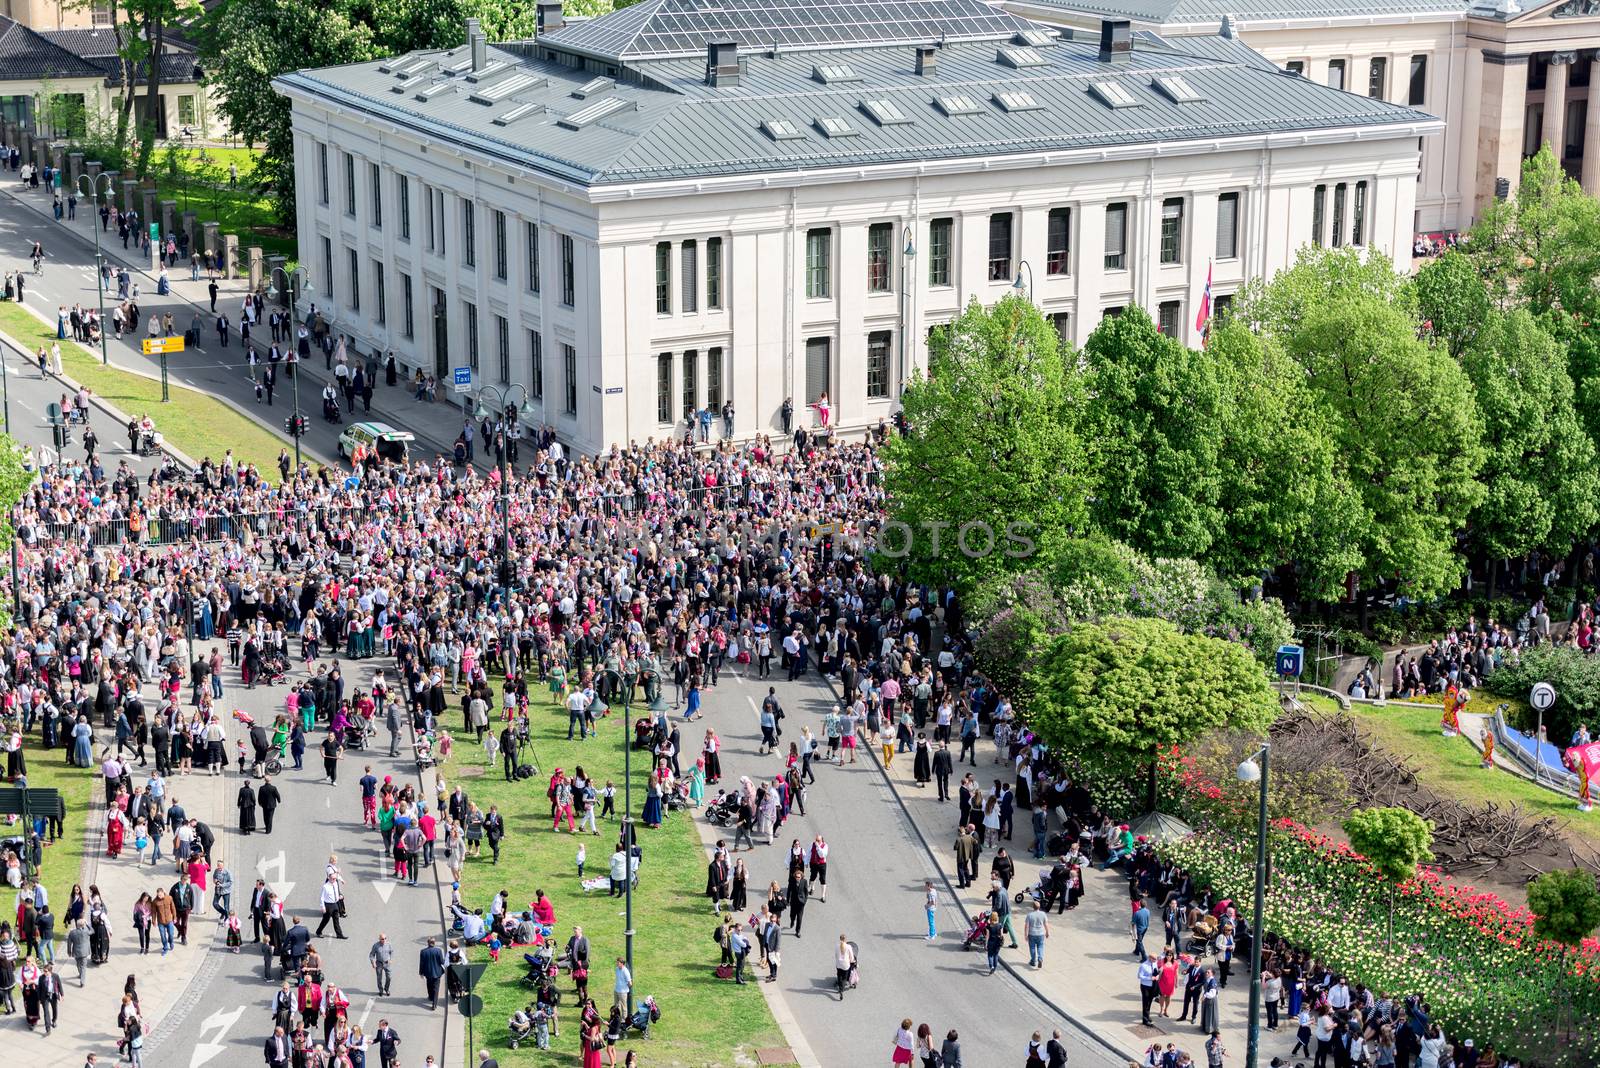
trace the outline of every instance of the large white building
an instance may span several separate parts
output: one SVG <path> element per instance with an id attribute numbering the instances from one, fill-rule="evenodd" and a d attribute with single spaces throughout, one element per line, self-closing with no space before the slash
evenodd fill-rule
<path id="1" fill-rule="evenodd" d="M 1446 120 L 1445 134 L 1425 142 L 1417 192 L 1416 231 L 1430 233 L 1468 227 L 1487 203 L 1518 183 L 1522 160 L 1549 143 L 1588 193 L 1600 195 L 1600 101 L 1590 107 L 1597 46 L 1600 42 L 1600 0 L 1004 0 L 1008 9 L 1057 24 L 1091 31 L 1104 18 L 1129 19 L 1135 27 L 1172 39 L 1217 33 L 1226 18 L 1242 41 L 1281 67 L 1327 85 L 1418 108 Z"/>
<path id="2" fill-rule="evenodd" d="M 1286 75 L 1236 40 L 1218 35 L 1164 41 L 1114 22 L 1077 41 L 977 0 L 647 0 L 593 21 L 563 23 L 558 5 L 545 5 L 538 39 L 491 47 L 475 31 L 461 49 L 285 75 L 276 88 L 293 101 L 300 253 L 339 329 L 447 380 L 453 367 L 471 365 L 475 381 L 527 385 L 539 420 L 585 451 L 680 431 L 687 412 L 734 402 L 736 436 L 779 432 L 786 398 L 802 421 L 826 391 L 838 426 L 866 427 L 891 414 L 902 384 L 926 356 L 926 334 L 974 300 L 991 303 L 1017 284 L 1079 345 L 1105 313 L 1138 302 L 1173 335 L 1198 344 L 1194 310 L 1208 279 L 1224 301 L 1248 279 L 1285 267 L 1304 243 L 1367 245 L 1409 257 L 1420 142 L 1442 126 L 1427 113 Z"/>

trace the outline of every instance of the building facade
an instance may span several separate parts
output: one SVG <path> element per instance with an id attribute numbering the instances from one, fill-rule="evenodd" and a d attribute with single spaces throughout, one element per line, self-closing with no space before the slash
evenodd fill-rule
<path id="1" fill-rule="evenodd" d="M 456 367 L 471 367 L 474 383 L 521 383 L 534 402 L 530 416 L 585 451 L 682 433 L 687 415 L 733 403 L 735 436 L 780 432 L 786 400 L 799 421 L 814 422 L 824 393 L 839 427 L 868 427 L 891 415 L 903 383 L 926 362 L 926 336 L 965 307 L 1023 288 L 1073 344 L 1082 344 L 1104 313 L 1139 303 L 1172 335 L 1198 344 L 1195 308 L 1208 280 L 1224 302 L 1247 280 L 1287 266 L 1304 243 L 1351 244 L 1408 256 L 1420 139 L 1439 131 L 1431 116 L 1287 76 L 1230 38 L 1165 42 L 1107 25 L 1104 44 L 1073 42 L 976 0 L 906 0 L 884 6 L 878 25 L 861 25 L 862 5 L 770 1 L 768 23 L 739 30 L 692 23 L 700 7 L 689 0 L 649 0 L 609 16 L 565 25 L 551 8 L 538 41 L 491 47 L 476 36 L 462 49 L 289 75 L 277 87 L 293 101 L 301 261 L 313 271 L 313 300 L 363 349 L 394 350 L 401 365 L 449 381 Z M 801 9 L 837 19 L 830 29 L 792 15 Z"/>
<path id="2" fill-rule="evenodd" d="M 1445 133 L 1424 143 L 1414 227 L 1421 234 L 1467 228 L 1487 203 L 1517 183 L 1522 161 L 1547 143 L 1558 151 L 1568 172 L 1591 194 L 1600 195 L 1600 98 L 1590 107 L 1592 77 L 1600 35 L 1600 1 L 1558 0 L 1523 5 L 1516 0 L 1340 0 L 1330 4 L 1299 0 L 1005 0 L 1008 9 L 1048 22 L 1092 33 L 1103 18 L 1123 18 L 1167 38 L 1216 34 L 1226 18 L 1242 41 L 1279 66 L 1322 84 L 1427 111 L 1446 120 Z"/>

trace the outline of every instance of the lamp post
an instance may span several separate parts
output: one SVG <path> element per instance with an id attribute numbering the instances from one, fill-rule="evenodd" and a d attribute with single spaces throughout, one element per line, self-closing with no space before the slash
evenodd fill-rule
<path id="1" fill-rule="evenodd" d="M 499 451 L 500 490 L 499 498 L 502 533 L 500 570 L 503 602 L 510 597 L 511 580 L 509 518 L 509 487 L 510 469 L 509 454 L 510 436 L 508 427 L 505 440 Z M 531 407 L 527 388 L 521 382 L 502 386 L 486 385 L 480 388 L 479 404 L 474 413 L 475 419 L 484 420 L 490 413 L 483 403 L 484 394 L 491 394 L 497 409 L 503 414 L 509 414 L 515 419 L 529 413 Z M 509 399 L 520 395 L 522 400 L 520 406 L 513 406 Z"/>
<path id="2" fill-rule="evenodd" d="M 87 174 L 79 175 L 78 187 L 90 204 L 89 219 L 95 242 L 98 304 L 100 323 L 100 343 L 103 365 L 108 364 L 104 306 L 105 278 L 105 261 L 100 247 L 99 230 L 93 224 L 97 213 L 94 209 L 102 197 L 109 200 L 113 184 L 110 174 L 102 173 L 92 178 Z M 103 180 L 105 186 L 102 193 L 100 184 Z"/>
<path id="3" fill-rule="evenodd" d="M 909 261 L 915 258 L 916 252 L 911 229 L 907 226 L 903 228 L 903 244 L 900 286 L 900 319 L 898 365 L 898 379 L 902 388 L 908 375 L 907 364 L 907 335 L 909 328 L 909 299 L 912 280 Z"/>
<path id="4" fill-rule="evenodd" d="M 11 427 L 9 415 L 9 394 L 8 375 L 4 353 L 0 351 L 0 393 L 3 393 L 4 431 L 8 436 L 11 432 Z"/>
<path id="5" fill-rule="evenodd" d="M 283 289 L 274 284 L 269 289 L 269 298 L 276 300 L 285 290 L 290 300 L 292 330 L 299 326 L 296 309 L 298 291 L 314 292 L 314 288 L 308 269 L 302 265 L 290 271 L 282 267 L 273 267 L 273 280 L 281 273 L 284 277 Z M 295 468 L 297 473 L 301 467 L 300 422 L 300 411 L 298 397 L 299 375 L 294 373 L 291 377 L 293 384 L 293 439 L 295 454 Z M 297 337 L 292 335 L 290 341 L 293 362 L 298 363 Z M 295 282 L 298 277 L 301 285 L 296 287 Z"/>
<path id="6" fill-rule="evenodd" d="M 1251 948 L 1250 958 L 1251 980 L 1248 1014 L 1246 1068 L 1258 1068 L 1262 994 L 1261 953 L 1264 934 L 1265 882 L 1267 859 L 1268 795 L 1270 743 L 1266 743 L 1254 754 L 1238 766 L 1237 779 L 1246 782 L 1259 782 L 1259 794 Z"/>
<path id="7" fill-rule="evenodd" d="M 1031 267 L 1027 260 L 1021 260 L 1019 264 L 1018 272 L 1012 288 L 1031 301 L 1031 293 L 1033 285 L 1033 277 Z M 1026 275 L 1026 284 L 1024 280 L 1024 271 Z"/>

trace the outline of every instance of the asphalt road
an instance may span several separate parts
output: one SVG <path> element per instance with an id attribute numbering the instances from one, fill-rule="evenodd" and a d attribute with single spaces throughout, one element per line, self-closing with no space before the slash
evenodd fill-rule
<path id="1" fill-rule="evenodd" d="M 369 1034 L 386 1018 L 402 1037 L 402 1063 L 420 1068 L 430 1052 L 443 1064 L 445 1019 L 450 1014 L 452 1042 L 460 1042 L 453 1007 L 429 1012 L 417 969 L 419 953 L 428 936 L 443 937 L 439 878 L 425 873 L 416 888 L 392 881 L 378 833 L 362 827 L 358 780 L 369 763 L 375 775 L 418 781 L 415 763 L 387 758 L 387 733 L 379 729 L 377 750 L 347 751 L 336 786 L 327 784 L 316 745 L 324 735 L 321 729 L 310 735 L 304 770 L 294 771 L 290 762 L 276 782 L 283 796 L 272 834 L 240 835 L 234 800 L 241 778 L 230 769 L 225 794 L 229 800 L 226 840 L 219 849 L 235 876 L 234 911 L 241 916 L 245 945 L 237 956 L 227 951 L 219 939 L 202 959 L 176 1010 L 161 1021 L 146 1050 L 146 1063 L 178 1068 L 261 1063 L 263 1041 L 271 1032 L 271 1003 L 279 981 L 265 979 L 260 947 L 250 944 L 249 895 L 258 876 L 285 894 L 286 912 L 299 915 L 314 933 L 321 917 L 319 894 L 328 857 L 335 854 L 346 882 L 346 940 L 335 940 L 332 927 L 313 942 L 323 959 L 327 979 L 342 986 L 350 1000 L 350 1019 Z M 257 719 L 283 710 L 284 685 L 245 690 L 229 670 L 222 708 L 242 708 Z M 379 998 L 366 955 L 380 930 L 395 944 L 392 997 Z M 347 690 L 366 685 L 376 661 L 343 664 Z M 230 721 L 230 755 L 235 725 Z"/>
<path id="2" fill-rule="evenodd" d="M 968 1068 L 1021 1065 L 1030 1034 L 1060 1028 L 1074 1068 L 1123 1068 L 1124 1061 L 1084 1037 L 1003 969 L 989 976 L 982 951 L 962 949 L 966 925 L 882 773 L 862 749 L 854 766 L 813 765 L 817 781 L 807 790 L 806 816 L 795 810 L 776 835 L 777 844 L 737 854 L 749 868 L 750 912 L 760 909 L 768 882 L 785 883 L 788 844 L 797 837 L 804 845 L 820 832 L 830 844 L 828 900 L 809 899 L 800 939 L 785 928 L 778 985 L 784 1001 L 823 1066 L 886 1062 L 896 1027 L 904 1017 L 929 1024 L 939 1039 L 957 1029 Z M 772 684 L 786 712 L 781 750 L 808 724 L 820 739 L 822 718 L 834 701 L 830 691 L 814 673 L 791 684 L 779 672 L 770 680 L 744 679 L 725 671 L 717 688 L 707 693 L 702 714 L 722 739 L 723 788 L 735 789 L 740 775 L 774 777 L 784 769 L 781 755 L 759 756 L 758 706 Z M 839 1002 L 834 987 L 833 950 L 841 932 L 859 946 L 861 985 Z M 941 893 L 937 940 L 925 941 L 924 880 L 932 878 Z M 680 726 L 685 770 L 697 759 L 705 727 L 698 722 Z M 1024 948 L 1003 951 L 1010 959 L 1027 961 Z M 706 931 L 714 924 L 708 903 Z"/>
<path id="3" fill-rule="evenodd" d="M 41 374 L 34 360 L 25 353 L 0 344 L 0 354 L 5 364 L 4 395 L 10 433 L 24 446 L 32 446 L 41 462 L 53 459 L 52 437 L 46 414 L 48 404 L 60 404 L 68 388 L 53 376 Z M 108 475 L 115 472 L 119 462 L 125 460 L 142 476 L 159 465 L 160 456 L 138 457 L 128 449 L 125 426 L 114 420 L 98 407 L 90 406 L 90 422 L 99 440 L 99 455 Z M 84 426 L 75 424 L 71 429 L 72 439 L 65 451 L 70 459 L 83 459 Z"/>

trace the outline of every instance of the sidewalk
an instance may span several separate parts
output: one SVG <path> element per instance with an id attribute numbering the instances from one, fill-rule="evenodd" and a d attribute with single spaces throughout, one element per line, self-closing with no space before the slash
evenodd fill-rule
<path id="1" fill-rule="evenodd" d="M 156 296 L 156 274 L 149 270 L 149 257 L 124 248 L 114 231 L 100 233 L 100 250 L 111 264 L 128 267 L 140 287 L 142 312 L 159 311 L 174 302 L 188 306 L 177 320 L 185 325 L 197 311 L 206 325 L 198 350 L 225 376 L 203 374 L 189 381 L 174 370 L 173 379 L 232 401 L 235 408 L 249 414 L 257 405 L 246 375 L 217 350 L 208 280 L 190 281 L 187 262 L 169 269 L 170 296 Z M 416 433 L 421 450 L 448 453 L 461 428 L 462 414 L 446 384 L 441 386 L 440 401 L 431 403 L 413 401 L 402 380 L 395 387 L 377 386 L 372 412 L 346 413 L 346 421 L 381 421 Z M 1 188 L 13 202 L 42 221 L 62 228 L 83 241 L 88 255 L 68 257 L 46 246 L 51 264 L 87 264 L 92 276 L 95 235 L 100 218 L 81 201 L 76 220 L 54 220 L 51 191 L 24 189 L 8 182 Z M 332 377 L 315 353 L 297 372 L 304 376 L 301 405 L 310 420 L 320 417 L 320 391 Z M 248 278 L 218 279 L 217 309 L 228 313 L 237 328 L 240 304 L 248 290 Z M 150 365 L 134 348 L 109 344 L 110 361 L 117 367 L 149 375 Z M 253 330 L 252 344 L 263 351 L 271 339 L 264 321 Z M 270 418 L 251 416 L 281 436 L 279 413 L 273 409 Z M 302 300 L 295 310 L 307 315 L 311 301 Z M 286 383 L 280 382 L 280 393 L 287 393 Z"/>

